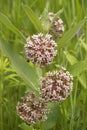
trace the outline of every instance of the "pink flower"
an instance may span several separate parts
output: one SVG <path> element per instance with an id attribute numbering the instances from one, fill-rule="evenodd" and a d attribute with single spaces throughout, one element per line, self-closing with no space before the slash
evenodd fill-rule
<path id="1" fill-rule="evenodd" d="M 64 33 L 64 28 L 62 19 L 59 17 L 57 17 L 53 22 L 51 27 L 50 32 L 52 32 L 52 34 L 56 37 L 61 38 L 62 36 L 63 31 Z M 54 13 L 50 12 L 49 15 L 50 22 L 52 22 L 53 19 L 55 15 Z"/>
<path id="2" fill-rule="evenodd" d="M 47 108 L 45 107 L 47 106 L 45 102 L 41 99 L 37 99 L 35 94 L 30 94 L 28 91 L 25 96 L 21 98 L 21 99 L 20 103 L 19 101 L 17 106 L 16 109 L 17 107 L 17 112 L 21 119 L 25 121 L 26 123 L 30 124 L 34 124 L 40 121 L 43 121 L 47 119 L 46 113 L 47 114 L 49 112 Z"/>
<path id="3" fill-rule="evenodd" d="M 56 57 L 56 53 L 57 51 L 55 50 L 56 44 L 54 40 L 52 40 L 52 36 L 50 34 L 46 34 L 46 36 L 42 36 L 44 35 L 41 33 L 37 35 L 32 35 L 32 36 L 27 38 L 27 44 L 25 46 L 25 50 L 26 56 L 28 60 L 33 62 L 35 64 L 39 64 L 41 68 L 42 67 L 43 67 L 49 64 L 51 64 L 51 63 L 53 59 L 55 55 Z"/>
<path id="4" fill-rule="evenodd" d="M 42 77 L 41 80 L 41 85 L 40 89 L 41 93 L 41 97 L 46 101 L 48 102 L 57 101 L 62 101 L 66 99 L 70 94 L 71 90 L 72 90 L 73 82 L 72 83 L 73 78 L 67 70 L 66 72 L 66 69 L 62 67 L 62 68 L 58 73 L 57 71 L 53 73 L 52 72 L 48 72 L 46 77 Z"/>

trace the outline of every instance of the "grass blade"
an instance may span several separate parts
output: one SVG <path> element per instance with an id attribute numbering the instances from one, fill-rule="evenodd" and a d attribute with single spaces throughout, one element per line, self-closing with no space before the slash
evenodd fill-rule
<path id="1" fill-rule="evenodd" d="M 43 30 L 41 23 L 39 19 L 35 13 L 34 13 L 32 9 L 25 5 L 22 5 L 23 8 L 26 14 L 32 23 L 35 27 L 38 32 L 42 32 Z"/>
<path id="2" fill-rule="evenodd" d="M 67 44 L 74 36 L 77 32 L 78 30 L 79 32 L 79 30 L 84 24 L 85 23 L 87 22 L 87 18 L 85 18 L 81 21 L 77 24 L 77 25 L 70 29 L 64 34 L 63 38 L 59 40 L 59 46 L 58 47 L 59 49 L 65 46 L 66 44 L 67 46 Z"/>
<path id="3" fill-rule="evenodd" d="M 75 58 L 77 57 L 75 57 L 68 52 L 69 51 L 64 51 L 64 55 L 65 55 L 68 62 L 72 65 L 78 62 L 79 61 Z"/>
<path id="4" fill-rule="evenodd" d="M 66 58 L 70 64 L 70 65 L 74 65 L 74 64 L 78 63 L 78 60 L 72 55 L 67 51 L 64 51 L 64 53 L 66 57 Z M 86 81 L 85 77 L 86 79 L 86 75 L 83 71 L 83 74 L 82 72 L 80 76 L 78 76 L 79 83 L 80 82 L 83 87 L 86 88 Z"/>
<path id="5" fill-rule="evenodd" d="M 86 72 L 83 72 L 78 78 L 80 82 L 84 89 L 87 89 L 87 76 Z"/>
<path id="6" fill-rule="evenodd" d="M 69 68 L 69 71 L 74 77 L 77 76 L 84 71 L 87 70 L 87 59 L 83 61 L 81 61 L 73 65 Z"/>
<path id="7" fill-rule="evenodd" d="M 26 39 L 22 33 L 16 28 L 8 18 L 8 17 L 4 15 L 4 14 L 0 12 L 0 22 L 3 24 L 10 30 L 20 37 L 25 41 Z"/>

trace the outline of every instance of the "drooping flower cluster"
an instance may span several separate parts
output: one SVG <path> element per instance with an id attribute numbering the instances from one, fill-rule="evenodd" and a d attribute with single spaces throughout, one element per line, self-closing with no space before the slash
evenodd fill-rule
<path id="1" fill-rule="evenodd" d="M 21 100 L 22 101 L 18 102 L 17 108 L 17 112 L 21 119 L 25 121 L 26 122 L 28 123 L 26 124 L 32 124 L 36 123 L 40 121 L 43 121 L 47 119 L 47 118 L 46 114 L 50 111 L 46 108 L 46 103 L 41 99 L 37 99 L 35 94 L 30 94 L 28 91 L 25 96 L 21 98 Z"/>
<path id="2" fill-rule="evenodd" d="M 17 109 L 18 114 L 22 120 L 23 120 L 28 124 L 34 124 L 40 121 L 45 121 L 47 118 L 47 113 L 49 113 L 50 112 L 48 108 L 47 109 L 47 104 L 50 102 L 59 102 L 64 100 L 69 96 L 71 91 L 72 91 L 73 83 L 73 78 L 67 70 L 66 72 L 66 69 L 62 67 L 59 71 L 55 71 L 54 73 L 50 72 L 48 72 L 46 77 L 42 77 L 41 79 L 40 94 L 40 98 L 37 98 L 35 94 L 30 94 L 28 91 L 24 97 L 22 97 L 20 102 L 18 102 Z"/>
<path id="3" fill-rule="evenodd" d="M 41 32 L 40 34 L 36 35 L 32 35 L 32 36 L 27 38 L 27 45 L 26 43 L 25 48 L 26 56 L 28 60 L 33 62 L 35 64 L 39 64 L 41 68 L 42 67 L 43 67 L 51 63 L 53 59 L 56 54 L 56 49 L 55 51 L 56 44 L 54 40 L 52 40 L 52 36 L 50 34 L 46 34 L 45 38 Z"/>
<path id="4" fill-rule="evenodd" d="M 73 78 L 67 70 L 66 72 L 66 69 L 62 67 L 62 68 L 58 73 L 57 71 L 53 73 L 49 72 L 46 77 L 42 77 L 41 82 L 41 87 L 40 89 L 42 98 L 48 102 L 51 101 L 49 102 L 56 101 L 62 101 L 66 99 L 70 94 L 71 90 L 72 90 L 73 82 L 72 83 Z"/>
<path id="5" fill-rule="evenodd" d="M 55 19 L 52 24 L 50 31 L 51 33 L 52 31 L 52 34 L 56 37 L 61 38 L 62 36 L 63 31 L 64 33 L 64 28 L 62 19 L 59 17 L 55 18 Z M 52 22 L 52 21 L 55 16 L 55 14 L 51 12 L 49 14 L 49 18 L 51 22 Z"/>

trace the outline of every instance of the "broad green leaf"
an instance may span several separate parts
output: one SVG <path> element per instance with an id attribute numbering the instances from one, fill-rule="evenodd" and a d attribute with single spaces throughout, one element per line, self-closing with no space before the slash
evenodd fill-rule
<path id="1" fill-rule="evenodd" d="M 64 37 L 60 39 L 59 42 L 58 48 L 60 49 L 61 48 L 67 45 L 68 43 L 74 36 L 77 32 L 78 30 L 79 32 L 79 30 L 84 24 L 85 23 L 87 22 L 87 18 L 84 18 L 84 19 L 77 24 L 77 25 L 72 28 L 71 28 L 62 36 Z"/>
<path id="2" fill-rule="evenodd" d="M 66 58 L 71 65 L 72 65 L 78 62 L 78 60 L 67 51 L 64 51 L 64 53 L 66 57 Z"/>
<path id="3" fill-rule="evenodd" d="M 55 128 L 56 125 L 60 127 L 63 127 L 62 126 L 62 124 L 64 120 L 64 117 L 61 111 L 60 106 L 58 103 L 51 103 L 49 106 L 49 107 L 51 111 L 49 114 L 47 119 L 44 123 L 44 129 L 42 130 L 49 130 L 53 128 Z M 60 120 L 60 122 L 57 121 Z M 60 128 L 60 129 L 61 129 L 62 128 Z"/>
<path id="4" fill-rule="evenodd" d="M 39 78 L 39 80 L 42 76 L 42 69 L 40 67 L 36 67 L 36 71 Z"/>
<path id="5" fill-rule="evenodd" d="M 8 18 L 8 17 L 4 15 L 4 14 L 0 12 L 0 22 L 3 24 L 10 30 L 20 37 L 25 41 L 26 39 L 22 33 L 16 28 Z"/>
<path id="6" fill-rule="evenodd" d="M 82 86 L 86 89 L 87 87 L 87 76 L 86 78 L 87 75 L 84 71 L 78 78 Z"/>
<path id="7" fill-rule="evenodd" d="M 67 51 L 64 51 L 64 53 L 68 61 L 71 65 L 73 65 L 79 61 Z M 85 76 L 84 71 L 79 77 L 78 75 L 78 79 L 81 84 L 85 89 L 86 87 L 86 74 Z"/>
<path id="8" fill-rule="evenodd" d="M 34 130 L 32 126 L 27 125 L 26 123 L 23 123 L 18 126 L 23 130 Z"/>
<path id="9" fill-rule="evenodd" d="M 86 44 L 83 42 L 85 41 L 81 42 L 81 46 L 85 49 L 86 52 L 87 50 L 87 44 Z"/>
<path id="10" fill-rule="evenodd" d="M 55 104 L 52 109 L 51 107 L 51 112 L 49 113 L 48 118 L 45 122 L 44 125 L 44 130 L 48 130 L 51 129 L 56 126 L 57 121 L 59 116 L 58 113 L 58 105 L 55 106 Z"/>
<path id="11" fill-rule="evenodd" d="M 26 14 L 35 27 L 38 32 L 42 32 L 43 30 L 41 23 L 39 19 L 32 9 L 25 5 L 22 5 L 23 8 Z"/>
<path id="12" fill-rule="evenodd" d="M 77 76 L 84 71 L 87 70 L 87 59 L 83 61 L 81 61 L 73 65 L 68 69 L 69 71 L 74 77 Z"/>
<path id="13" fill-rule="evenodd" d="M 2 40 L 0 40 L 0 47 L 1 49 L 7 57 L 8 57 L 15 69 L 15 70 L 20 76 L 29 86 L 30 88 L 37 91 L 37 86 L 38 88 L 39 81 L 38 77 L 36 73 L 36 69 L 27 63 L 26 61 L 21 55 L 17 54 L 17 53 L 14 49 L 12 45 Z"/>

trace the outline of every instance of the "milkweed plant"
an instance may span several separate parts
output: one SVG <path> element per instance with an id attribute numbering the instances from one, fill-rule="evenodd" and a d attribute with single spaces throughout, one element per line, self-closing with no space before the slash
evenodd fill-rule
<path id="1" fill-rule="evenodd" d="M 54 70 L 50 69 L 52 70 L 47 69 L 50 64 L 51 67 L 51 65 L 58 54 L 57 47 L 58 49 L 58 40 L 63 37 L 64 27 L 62 19 L 58 16 L 52 12 L 49 12 L 47 16 L 47 22 L 49 23 L 48 25 L 49 30 L 50 31 L 46 32 L 46 28 L 47 27 L 43 26 L 43 32 L 38 32 L 38 34 L 29 35 L 26 39 L 26 42 L 24 46 L 25 54 L 25 56 L 27 64 L 30 63 L 37 67 L 38 66 L 41 70 L 42 68 L 42 76 L 39 78 L 40 84 L 38 87 L 39 88 L 38 90 L 39 96 L 33 92 L 26 91 L 24 97 L 21 97 L 21 98 L 16 107 L 17 111 L 17 113 L 22 120 L 29 125 L 34 125 L 37 123 L 43 122 L 47 120 L 48 119 L 48 115 L 50 115 L 51 111 L 51 110 L 48 105 L 54 103 L 59 105 L 66 100 L 66 98 L 70 95 L 72 90 L 73 90 L 73 77 L 65 67 L 60 65 Z M 39 18 L 41 22 L 43 22 L 43 18 L 41 15 Z M 47 23 L 44 23 L 44 25 L 47 24 Z"/>
<path id="2" fill-rule="evenodd" d="M 87 130 L 87 0 L 47 0 L 1 0 L 0 5 L 0 130 Z"/>

